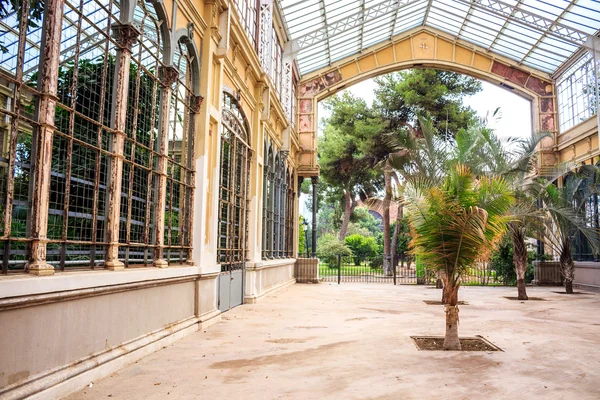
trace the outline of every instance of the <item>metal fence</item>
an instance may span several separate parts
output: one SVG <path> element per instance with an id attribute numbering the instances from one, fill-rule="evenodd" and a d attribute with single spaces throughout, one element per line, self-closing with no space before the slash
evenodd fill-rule
<path id="1" fill-rule="evenodd" d="M 320 260 L 319 265 L 319 279 L 324 282 L 348 282 L 408 284 L 417 284 L 417 278 L 415 265 L 404 262 L 400 257 L 396 257 L 395 262 L 391 262 L 391 258 L 387 260 L 382 256 L 363 258 L 351 256 L 349 257 L 342 257 Z"/>
<path id="2" fill-rule="evenodd" d="M 320 282 L 358 282 L 367 283 L 371 282 L 401 284 L 436 284 L 438 276 L 437 271 L 428 268 L 417 261 L 416 263 L 406 256 L 398 256 L 392 263 L 391 257 L 386 264 L 383 256 L 379 256 L 367 258 L 361 258 L 350 256 L 319 260 L 318 269 Z M 489 263 L 481 263 L 468 269 L 461 277 L 461 285 L 466 286 L 505 286 L 505 281 L 499 277 Z"/>

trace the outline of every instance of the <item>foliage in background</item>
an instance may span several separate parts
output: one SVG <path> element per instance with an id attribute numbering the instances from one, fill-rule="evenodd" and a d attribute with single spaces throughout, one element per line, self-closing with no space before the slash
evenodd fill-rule
<path id="1" fill-rule="evenodd" d="M 378 251 L 378 246 L 376 240 L 372 237 L 365 237 L 357 234 L 346 236 L 344 241 L 345 245 L 352 251 L 354 257 L 354 261 L 355 265 L 360 265 L 361 262 L 366 259 L 377 255 Z"/>
<path id="2" fill-rule="evenodd" d="M 337 266 L 337 262 L 338 256 L 345 257 L 352 255 L 352 251 L 333 234 L 325 234 L 318 239 L 317 248 L 317 257 L 322 261 L 328 264 L 331 269 Z"/>
<path id="3" fill-rule="evenodd" d="M 299 217 L 298 224 L 298 252 L 301 256 L 306 254 L 306 234 L 304 230 L 304 223 L 303 225 L 304 218 L 301 214 Z"/>
<path id="4" fill-rule="evenodd" d="M 509 234 L 507 234 L 500 243 L 497 248 L 492 253 L 490 260 L 491 267 L 495 272 L 496 279 L 506 285 L 517 285 L 517 277 L 513 260 L 513 248 L 512 241 Z M 528 253 L 528 261 L 524 281 L 528 284 L 532 282 L 534 278 L 533 261 L 538 258 L 535 251 L 530 250 Z M 543 255 L 540 259 L 545 260 L 551 259 L 551 255 Z"/>
<path id="5" fill-rule="evenodd" d="M 476 120 L 476 112 L 463 104 L 463 98 L 477 93 L 482 90 L 481 82 L 474 78 L 453 72 L 431 69 L 412 69 L 382 76 L 375 79 L 377 86 L 375 90 L 376 96 L 375 108 L 381 111 L 383 119 L 389 122 L 388 127 L 392 132 L 409 125 L 418 130 L 418 115 L 423 112 L 427 112 L 432 116 L 434 127 L 443 135 L 447 137 L 454 137 L 460 129 L 466 128 Z"/>

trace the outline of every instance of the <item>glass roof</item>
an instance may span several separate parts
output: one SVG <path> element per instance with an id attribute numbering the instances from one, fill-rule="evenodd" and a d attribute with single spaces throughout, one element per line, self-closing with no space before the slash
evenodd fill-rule
<path id="1" fill-rule="evenodd" d="M 596 35 L 600 30 L 600 0 L 595 0 L 279 0 L 289 34 L 299 50 L 297 61 L 301 73 L 305 74 L 327 66 L 336 61 L 357 53 L 375 44 L 384 42 L 399 34 L 419 26 L 428 26 L 448 33 L 453 36 L 541 71 L 552 73 L 582 46 L 588 35 Z"/>

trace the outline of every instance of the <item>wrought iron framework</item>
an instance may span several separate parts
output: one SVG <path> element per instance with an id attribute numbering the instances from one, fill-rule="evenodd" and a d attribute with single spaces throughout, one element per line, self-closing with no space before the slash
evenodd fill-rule
<path id="1" fill-rule="evenodd" d="M 249 144 L 249 126 L 237 100 L 228 93 L 223 93 L 222 122 L 220 164 L 219 217 L 218 226 L 217 260 L 220 264 L 223 272 L 243 269 L 247 251 L 248 208 L 249 170 L 251 159 L 251 150 Z"/>
<path id="2" fill-rule="evenodd" d="M 163 43 L 164 23 L 151 2 L 137 0 L 130 21 L 123 22 L 118 2 L 114 0 L 49 1 L 45 10 L 31 9 L 28 1 L 24 3 L 20 22 L 15 11 L 2 18 L 0 37 L 0 112 L 8 123 L 0 127 L 0 212 L 2 216 L 0 243 L 2 271 L 21 270 L 36 264 L 48 264 L 58 269 L 107 267 L 123 265 L 154 263 L 164 247 L 162 236 L 168 237 L 167 247 L 178 251 L 171 261 L 182 261 L 192 244 L 187 235 L 193 195 L 193 171 L 191 167 L 193 114 L 189 109 L 190 99 L 197 105 L 197 99 L 186 86 L 200 70 L 190 68 L 189 56 L 175 56 L 180 70 L 162 63 L 166 47 Z M 185 126 L 172 129 L 169 136 L 164 121 L 168 121 L 169 109 L 175 109 Z M 173 215 L 177 208 L 178 217 L 170 219 L 165 232 L 165 213 Z M 171 82 L 164 78 L 165 70 L 178 73 Z M 159 197 L 166 192 L 170 194 L 169 209 Z M 40 48 L 45 50 L 44 63 L 40 62 Z M 168 170 L 170 179 L 162 178 Z M 63 13 L 53 13 L 58 7 Z"/>
<path id="3" fill-rule="evenodd" d="M 294 175 L 289 170 L 287 163 L 288 151 L 274 151 L 269 143 L 265 141 L 265 156 L 263 170 L 263 223 L 262 246 L 262 259 L 268 259 L 289 257 L 293 255 L 293 206 L 294 196 L 291 181 Z"/>
<path id="4" fill-rule="evenodd" d="M 594 75 L 594 59 L 590 53 L 587 53 L 569 67 L 557 80 L 557 89 L 559 120 L 559 128 L 561 133 L 584 121 L 596 114 L 598 109 L 596 90 L 596 77 L 600 75 L 600 66 L 595 67 L 599 70 Z"/>
<path id="5" fill-rule="evenodd" d="M 524 64 L 545 72 L 553 72 L 582 46 L 588 35 L 596 34 L 600 28 L 600 11 L 596 2 L 588 0 L 552 1 L 546 0 L 345 0 L 282 0 L 281 4 L 289 33 L 299 49 L 298 62 L 301 73 L 307 73 L 319 69 L 348 56 L 360 53 L 363 49 L 390 39 L 394 36 L 419 26 L 428 26 L 447 32 L 455 37 L 480 46 Z"/>

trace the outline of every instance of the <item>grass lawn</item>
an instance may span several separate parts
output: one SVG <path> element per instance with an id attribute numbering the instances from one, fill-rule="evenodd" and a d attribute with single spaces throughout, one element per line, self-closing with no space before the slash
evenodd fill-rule
<path id="1" fill-rule="evenodd" d="M 363 264 L 357 266 L 350 264 L 343 264 L 341 268 L 341 275 L 350 275 L 357 276 L 365 274 L 383 274 L 382 268 L 372 269 L 367 265 Z M 319 276 L 337 276 L 338 272 L 337 266 L 329 268 L 328 264 L 324 263 L 319 263 Z"/>

